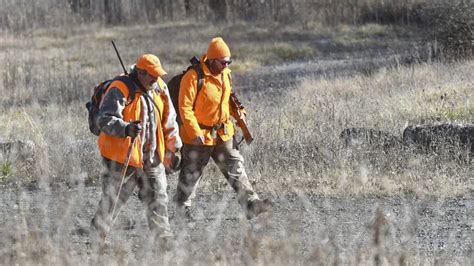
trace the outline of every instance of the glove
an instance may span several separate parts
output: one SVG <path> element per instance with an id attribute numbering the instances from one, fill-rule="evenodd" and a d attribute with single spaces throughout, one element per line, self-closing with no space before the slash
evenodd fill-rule
<path id="1" fill-rule="evenodd" d="M 175 153 L 173 159 L 172 159 L 170 168 L 175 171 L 177 171 L 181 169 L 181 164 L 182 160 L 181 159 L 181 155 L 179 153 Z"/>
<path id="2" fill-rule="evenodd" d="M 126 135 L 132 137 L 130 138 L 134 138 L 141 133 L 142 129 L 142 126 L 140 125 L 141 121 L 137 120 L 139 121 L 134 121 L 129 123 L 126 127 L 125 131 Z"/>
<path id="3" fill-rule="evenodd" d="M 174 152 L 166 151 L 164 161 L 163 163 L 165 167 L 166 173 L 167 174 L 172 174 L 181 169 L 181 157 L 178 152 L 172 153 Z"/>

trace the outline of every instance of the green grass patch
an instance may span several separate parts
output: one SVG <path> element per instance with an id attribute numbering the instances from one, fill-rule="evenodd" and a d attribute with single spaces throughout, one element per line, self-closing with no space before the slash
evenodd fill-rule
<path id="1" fill-rule="evenodd" d="M 277 44 L 273 47 L 270 50 L 272 54 L 276 55 L 277 58 L 282 60 L 285 61 L 291 61 L 307 59 L 312 59 L 316 55 L 316 51 L 311 47 L 307 46 L 298 46 L 287 43 L 280 43 L 282 44 Z"/>
<path id="2" fill-rule="evenodd" d="M 452 107 L 443 106 L 439 107 L 436 107 L 433 111 L 433 115 L 435 120 L 452 121 L 465 120 L 469 120 L 469 118 L 473 116 L 474 112 L 474 108 L 456 107 Z"/>
<path id="3" fill-rule="evenodd" d="M 359 39 L 361 38 L 374 37 L 380 37 L 389 36 L 392 31 L 393 33 L 393 26 L 389 26 L 385 25 L 369 23 L 370 24 L 365 24 L 357 27 L 348 25 L 341 25 L 336 28 L 336 30 L 340 33 L 346 34 Z"/>
<path id="4" fill-rule="evenodd" d="M 3 180 L 7 178 L 12 175 L 13 171 L 13 166 L 10 162 L 6 161 L 7 162 L 2 162 L 0 165 L 0 180 Z"/>
<path id="5" fill-rule="evenodd" d="M 430 107 L 430 120 L 445 121 L 469 121 L 474 113 L 474 105 L 471 103 L 470 105 L 469 88 L 447 90 L 449 89 L 438 88 L 438 90 L 429 94 L 424 95 L 424 100 Z"/>

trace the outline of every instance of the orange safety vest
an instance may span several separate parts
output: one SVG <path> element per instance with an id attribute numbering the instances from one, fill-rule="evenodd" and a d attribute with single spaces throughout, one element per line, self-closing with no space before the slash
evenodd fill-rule
<path id="1" fill-rule="evenodd" d="M 98 140 L 98 144 L 101 155 L 106 158 L 124 164 L 128 150 L 131 144 L 131 137 L 118 137 L 109 135 L 102 131 L 99 136 Z M 159 93 L 153 90 L 153 100 L 159 109 L 155 111 L 155 115 L 157 128 L 156 133 L 157 151 L 160 161 L 163 163 L 165 151 L 165 143 L 162 124 L 163 118 L 169 114 L 164 113 L 165 109 L 164 102 L 168 101 L 162 97 L 167 97 L 165 93 Z M 140 99 L 142 94 L 141 90 L 137 90 L 133 102 L 127 104 L 122 113 L 123 117 L 123 120 L 129 122 L 139 120 L 141 116 L 142 104 Z M 136 167 L 143 167 L 143 154 L 141 150 L 142 145 L 142 141 L 138 135 L 132 150 L 129 165 Z M 125 83 L 118 81 L 114 81 L 108 88 L 118 88 L 122 93 L 127 100 L 128 98 L 129 91 Z M 160 88 L 165 88 L 165 83 L 160 77 L 157 82 Z"/>

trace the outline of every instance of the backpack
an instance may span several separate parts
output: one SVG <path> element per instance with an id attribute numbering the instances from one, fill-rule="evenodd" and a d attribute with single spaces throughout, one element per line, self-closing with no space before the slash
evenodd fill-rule
<path id="1" fill-rule="evenodd" d="M 171 80 L 167 83 L 168 91 L 169 91 L 171 100 L 177 115 L 176 122 L 177 120 L 178 125 L 182 125 L 182 123 L 179 108 L 179 97 L 180 85 L 182 78 L 187 71 L 192 70 L 196 71 L 198 77 L 197 84 L 197 88 L 196 99 L 203 86 L 204 80 L 204 76 L 203 71 L 200 65 L 199 59 L 196 56 L 190 59 L 191 65 L 184 71 L 180 74 L 177 75 L 170 79 Z M 194 110 L 195 103 L 194 102 L 193 109 Z"/>
<path id="2" fill-rule="evenodd" d="M 125 83 L 129 91 L 129 99 L 128 103 L 130 103 L 134 100 L 135 96 L 135 84 L 129 76 L 125 75 L 120 75 L 112 79 L 106 80 L 96 85 L 93 90 L 93 93 L 89 102 L 86 103 L 86 107 L 88 112 L 88 121 L 89 129 L 94 135 L 99 136 L 100 132 L 101 132 L 97 124 L 97 120 L 100 107 L 103 97 L 109 86 L 113 81 L 119 80 Z"/>

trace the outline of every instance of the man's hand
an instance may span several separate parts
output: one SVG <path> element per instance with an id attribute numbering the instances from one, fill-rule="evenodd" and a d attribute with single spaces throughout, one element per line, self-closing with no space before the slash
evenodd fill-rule
<path id="1" fill-rule="evenodd" d="M 242 120 L 246 123 L 246 113 L 244 112 L 239 112 L 240 118 Z"/>
<path id="2" fill-rule="evenodd" d="M 181 156 L 177 151 L 174 155 L 174 156 L 171 162 L 171 169 L 175 170 L 176 171 L 180 170 L 181 169 L 181 165 L 182 159 L 181 161 Z"/>
<path id="3" fill-rule="evenodd" d="M 142 129 L 142 126 L 140 125 L 141 121 L 137 120 L 139 121 L 134 121 L 129 123 L 126 127 L 125 133 L 127 134 L 125 135 L 132 137 L 130 138 L 134 138 L 141 133 Z"/>
<path id="4" fill-rule="evenodd" d="M 196 137 L 196 138 L 192 140 L 192 144 L 195 145 L 203 145 L 204 143 L 204 136 L 200 136 Z"/>
<path id="5" fill-rule="evenodd" d="M 171 174 L 175 172 L 180 170 L 181 166 L 181 157 L 178 150 L 174 153 L 166 150 L 165 155 L 163 163 L 165 167 L 166 171 L 166 174 Z"/>

